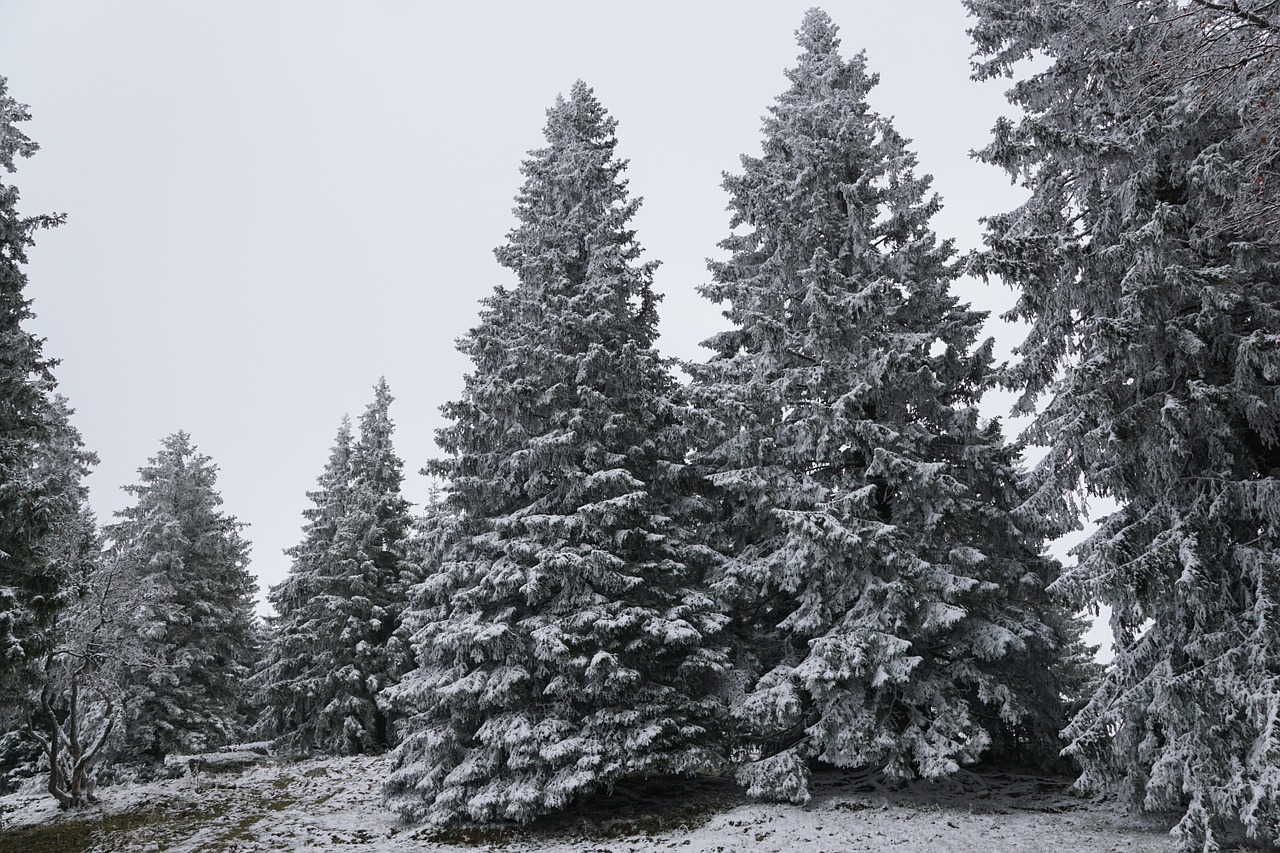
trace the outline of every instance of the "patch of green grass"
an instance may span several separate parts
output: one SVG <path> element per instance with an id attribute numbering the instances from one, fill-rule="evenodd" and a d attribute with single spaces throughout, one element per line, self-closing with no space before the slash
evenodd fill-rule
<path id="1" fill-rule="evenodd" d="M 434 843 L 468 847 L 503 846 L 517 842 L 528 842 L 535 838 L 570 837 L 583 840 L 602 841 L 644 836 L 651 838 L 663 833 L 695 830 L 703 825 L 724 808 L 723 803 L 701 802 L 674 808 L 666 804 L 655 804 L 653 811 L 628 817 L 597 820 L 559 816 L 537 822 L 529 826 L 460 824 L 422 831 L 412 837 Z"/>
<path id="2" fill-rule="evenodd" d="M 528 831 L 521 828 L 508 826 L 458 825 L 453 825 L 425 831 L 411 836 L 416 840 L 424 840 L 432 843 L 474 847 L 487 846 L 504 846 L 515 841 L 528 839 Z"/>
<path id="3" fill-rule="evenodd" d="M 265 804 L 265 808 L 270 811 L 278 812 L 283 811 L 297 802 L 295 798 L 285 796 L 270 801 Z"/>
<path id="4" fill-rule="evenodd" d="M 262 816 L 258 814 L 254 814 L 243 817 L 227 829 L 218 840 L 202 847 L 201 850 L 207 850 L 211 853 L 225 849 L 221 842 L 236 841 L 252 841 L 256 834 L 250 831 L 253 826 L 258 823 Z"/>
<path id="5" fill-rule="evenodd" d="M 593 824 L 584 822 L 579 824 L 578 832 L 583 838 L 605 840 L 639 836 L 653 837 L 666 832 L 695 830 L 708 822 L 712 816 L 723 809 L 723 805 L 703 802 L 690 804 L 680 808 L 666 808 L 650 813 Z"/>
<path id="6" fill-rule="evenodd" d="M 180 836 L 189 830 L 214 823 L 225 816 L 230 809 L 231 802 L 211 799 L 198 804 L 175 802 L 148 805 L 122 812 L 107 814 L 93 811 L 65 814 L 45 824 L 0 830 L 0 851 L 19 853 L 83 853 L 96 847 L 106 846 L 110 849 L 127 849 L 127 842 L 143 833 L 156 850 L 163 851 L 176 835 Z"/>
<path id="7" fill-rule="evenodd" d="M 161 822 L 169 816 L 162 808 L 148 808 L 110 815 L 102 815 L 85 819 L 69 816 L 45 824 L 0 830 L 0 850 L 28 853 L 82 853 L 109 837 L 132 832 Z"/>

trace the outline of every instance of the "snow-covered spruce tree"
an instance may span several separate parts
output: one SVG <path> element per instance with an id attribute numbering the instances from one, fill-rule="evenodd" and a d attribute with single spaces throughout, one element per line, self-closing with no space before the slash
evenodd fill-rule
<path id="1" fill-rule="evenodd" d="M 169 754 L 199 752 L 230 742 L 242 733 L 245 683 L 256 657 L 252 596 L 256 585 L 247 568 L 250 544 L 239 535 L 243 524 L 219 510 L 222 500 L 216 489 L 216 467 L 208 456 L 198 453 L 185 431 L 164 438 L 160 451 L 139 470 L 141 482 L 123 488 L 136 499 L 134 505 L 117 513 L 117 521 L 104 529 L 110 545 L 106 559 L 119 564 L 118 572 L 154 589 L 150 601 L 137 615 L 137 632 L 149 642 L 145 651 L 159 665 L 131 669 L 124 706 L 124 723 L 118 760 L 153 765 Z"/>
<path id="2" fill-rule="evenodd" d="M 303 511 L 305 520 L 303 541 L 285 551 L 293 560 L 289 575 L 267 593 L 276 615 L 268 618 L 268 635 L 263 661 L 255 679 L 263 708 L 256 732 L 277 741 L 278 746 L 289 751 L 315 749 L 313 734 L 329 727 L 318 725 L 326 702 L 324 686 L 333 667 L 329 664 L 330 650 L 340 630 L 332 622 L 341 611 L 340 602 L 331 600 L 327 589 L 335 572 L 335 541 L 350 498 L 351 452 L 353 437 L 349 418 L 344 415 L 316 490 L 306 493 L 314 506 Z"/>
<path id="3" fill-rule="evenodd" d="M 60 519 L 73 511 L 73 498 L 54 481 L 42 477 L 38 459 L 53 439 L 50 432 L 52 422 L 53 362 L 42 355 L 42 341 L 22 327 L 33 315 L 24 292 L 27 280 L 23 268 L 34 230 L 60 223 L 59 216 L 23 216 L 18 212 L 19 192 L 6 178 L 16 170 L 16 160 L 32 156 L 38 148 L 18 126 L 29 118 L 26 108 L 8 95 L 5 78 L 0 77 L 0 709 L 14 708 L 28 682 L 24 678 L 29 662 L 38 659 L 48 645 L 48 627 L 64 600 L 61 594 L 66 569 L 42 549 L 42 542 Z"/>
<path id="4" fill-rule="evenodd" d="M 359 421 L 360 435 L 352 451 L 352 510 L 339 532 L 339 545 L 346 541 L 358 558 L 363 586 L 353 587 L 356 601 L 368 597 L 369 603 L 358 617 L 362 624 L 367 648 L 357 649 L 356 666 L 364 673 L 365 688 L 376 697 L 412 667 L 413 654 L 397 633 L 407 602 L 409 582 L 417 576 L 418 568 L 408 563 L 413 526 L 410 504 L 401 494 L 403 463 L 393 448 L 394 425 L 388 413 L 393 399 L 384 378 L 375 385 L 375 397 Z M 392 722 L 381 708 L 373 713 L 373 729 L 378 749 L 392 744 Z"/>
<path id="5" fill-rule="evenodd" d="M 1081 624 L 1045 591 L 1060 568 L 1041 554 L 1045 526 L 1035 513 L 1022 512 L 1017 448 L 1003 441 L 998 423 L 980 420 L 975 407 L 990 383 L 991 342 L 975 345 L 984 315 L 962 306 L 948 290 L 957 273 L 950 241 L 938 242 L 928 223 L 939 206 L 905 141 L 865 101 L 877 78 L 866 71 L 864 55 L 841 59 L 836 26 L 816 8 L 806 15 L 797 33 L 801 52 L 790 83 L 764 119 L 763 157 L 743 157 L 743 174 L 725 177 L 735 234 L 720 244 L 731 257 L 711 264 L 712 282 L 701 289 L 734 325 L 705 343 L 715 353 L 707 364 L 691 365 L 693 395 L 709 421 L 699 458 L 722 495 L 719 545 L 729 559 L 719 588 L 732 605 L 743 692 L 734 709 L 750 749 L 738 776 L 753 796 L 806 801 L 810 759 L 842 766 L 875 766 L 894 776 L 943 776 L 984 755 L 1019 761 L 1057 755 L 1057 731 L 1065 722 L 1060 696 L 1080 690 Z"/>
<path id="6" fill-rule="evenodd" d="M 1036 472 L 1041 490 L 1111 496 L 1119 506 L 1077 550 L 1078 563 L 1060 583 L 1086 602 L 1111 606 L 1116 656 L 1095 696 L 1066 732 L 1085 771 L 1079 784 L 1095 790 L 1115 785 L 1130 802 L 1150 810 L 1179 809 L 1184 815 L 1175 831 L 1188 849 L 1217 850 L 1230 823 L 1239 820 L 1253 836 L 1275 840 L 1280 829 L 1280 454 L 1280 261 L 1273 227 L 1256 213 L 1234 215 L 1240 188 L 1257 174 L 1249 145 L 1273 144 L 1260 138 L 1242 143 L 1252 101 L 1260 96 L 1231 73 L 1212 80 L 1177 80 L 1153 62 L 1152 45 L 1205 37 L 1196 9 L 1209 3 L 970 0 L 980 79 L 1021 73 L 1008 96 L 1026 114 L 1020 122 L 1001 120 L 981 158 L 1005 169 L 1031 191 L 1031 199 L 1012 212 L 990 217 L 981 268 L 1022 290 L 1010 317 L 1031 324 L 1008 384 L 1025 392 L 1019 409 L 1037 414 L 1029 435 L 1049 449 Z M 1214 4 L 1222 9 L 1254 8 L 1275 44 L 1276 4 Z M 1046 59 L 1041 71 L 1022 73 L 1015 63 L 1032 53 Z M 1202 89 L 1221 83 L 1217 98 L 1205 99 Z"/>
<path id="7" fill-rule="evenodd" d="M 683 496 L 693 488 L 683 461 L 687 445 L 673 397 L 678 388 L 654 347 L 657 298 L 650 286 L 654 263 L 639 263 L 641 248 L 628 224 L 638 207 L 621 176 L 626 164 L 615 156 L 615 123 L 586 85 L 579 82 L 547 112 L 546 141 L 523 163 L 524 183 L 515 208 L 518 223 L 495 255 L 518 279 L 486 299 L 480 322 L 458 344 L 474 364 L 461 399 L 442 409 L 452 422 L 437 434 L 450 457 L 430 467 L 450 483 L 449 505 L 459 516 L 440 564 L 419 588 L 414 645 L 420 666 L 391 695 L 412 709 L 385 792 L 388 803 L 409 820 L 528 820 L 631 777 L 694 773 L 718 766 L 722 707 L 713 695 L 725 659 L 718 636 L 724 619 L 700 585 L 709 553 L 694 541 L 686 524 L 698 505 Z"/>
<path id="8" fill-rule="evenodd" d="M 403 462 L 394 454 L 389 406 L 392 398 L 384 380 L 375 387 L 375 398 L 360 421 L 360 437 L 354 440 L 348 420 L 344 418 L 317 490 L 308 494 L 315 506 L 304 513 L 307 519 L 303 542 L 287 551 L 294 561 L 289 576 L 269 593 L 276 612 L 263 673 L 259 674 L 265 707 L 261 729 L 291 751 L 351 754 L 384 749 L 392 743 L 389 722 L 376 697 L 408 668 L 410 655 L 403 640 L 396 633 L 406 593 L 403 581 L 411 523 L 407 501 L 400 495 Z"/>

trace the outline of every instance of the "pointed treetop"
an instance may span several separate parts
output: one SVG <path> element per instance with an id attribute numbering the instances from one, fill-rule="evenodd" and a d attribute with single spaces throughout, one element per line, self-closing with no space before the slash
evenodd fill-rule
<path id="1" fill-rule="evenodd" d="M 645 347 L 656 334 L 655 296 L 651 289 L 651 276 L 658 263 L 651 261 L 632 266 L 643 252 L 628 224 L 641 204 L 641 198 L 629 196 L 627 181 L 621 176 L 629 163 L 615 156 L 616 123 L 585 83 L 576 81 L 567 99 L 561 95 L 547 112 L 546 146 L 531 151 L 520 169 L 526 180 L 517 195 L 514 211 L 519 223 L 508 233 L 506 243 L 494 250 L 499 263 L 515 272 L 530 293 L 539 292 L 538 300 L 576 298 L 589 291 L 601 304 L 601 311 L 585 313 L 588 318 L 610 322 L 625 317 L 627 322 L 654 327 L 639 334 Z M 568 302 L 559 305 L 568 311 Z"/>
<path id="2" fill-rule="evenodd" d="M 846 62 L 840 55 L 839 28 L 824 11 L 815 7 L 807 12 L 796 34 L 798 44 L 802 49 L 795 67 L 784 72 L 794 85 L 791 94 L 809 91 L 817 87 L 824 92 L 847 90 L 862 96 L 878 83 L 880 75 L 867 72 L 865 51 L 859 51 Z M 788 97 L 784 95 L 778 99 L 783 102 Z"/>
<path id="3" fill-rule="evenodd" d="M 163 437 L 160 442 L 160 450 L 153 456 L 148 458 L 147 463 L 136 470 L 145 478 L 153 475 L 156 469 L 163 465 L 171 463 L 181 467 L 183 458 L 193 454 L 195 450 L 190 441 L 191 435 L 181 429 Z M 125 486 L 126 490 L 131 487 Z"/>
<path id="4" fill-rule="evenodd" d="M 344 413 L 341 419 L 331 450 L 328 465 L 325 474 L 318 479 L 321 484 L 331 488 L 337 488 L 344 484 L 348 475 L 348 468 L 354 440 L 351 420 L 348 414 Z"/>
<path id="5" fill-rule="evenodd" d="M 608 113 L 588 86 L 580 80 L 573 84 L 568 98 L 558 94 L 555 102 L 546 112 L 547 119 L 542 133 L 548 145 L 529 151 L 520 168 L 527 180 L 516 198 L 517 205 L 513 212 L 525 223 L 549 216 L 562 222 L 584 202 L 577 190 L 593 183 L 603 174 L 606 178 L 602 186 L 616 188 L 578 212 L 598 214 L 600 205 L 610 206 L 627 184 L 617 177 L 626 167 L 626 161 L 613 160 L 613 151 L 617 143 L 615 132 L 617 122 Z M 520 243 L 521 227 L 508 233 L 508 242 Z M 496 250 L 500 263 L 515 267 L 504 255 L 506 247 Z M 553 193 L 552 186 L 561 190 Z"/>
<path id="6" fill-rule="evenodd" d="M 370 402 L 360 420 L 363 443 L 373 436 L 364 433 L 388 431 L 394 427 L 389 418 L 389 406 L 394 400 L 384 376 L 380 378 L 374 387 L 374 399 Z M 344 414 L 344 423 L 348 432 L 350 431 L 349 419 Z M 385 430 L 379 429 L 377 425 L 386 423 Z"/>
<path id="7" fill-rule="evenodd" d="M 157 465 L 167 456 L 171 457 L 173 462 L 178 469 L 183 468 L 187 456 L 198 457 L 197 448 L 191 443 L 191 434 L 183 430 L 179 430 L 162 439 L 162 451 L 156 458 Z M 203 459 L 197 458 L 197 465 L 202 461 L 209 461 L 211 469 L 216 470 L 216 468 L 208 458 L 204 457 Z"/>
<path id="8" fill-rule="evenodd" d="M 826 12 L 817 7 L 808 9 L 796 34 L 798 43 L 806 52 L 813 54 L 834 54 L 838 52 L 840 41 L 838 34 L 839 29 Z"/>
<path id="9" fill-rule="evenodd" d="M 165 451 L 178 453 L 182 453 L 191 448 L 191 434 L 180 429 L 160 439 L 162 447 Z"/>
<path id="10" fill-rule="evenodd" d="M 374 398 L 368 405 L 360 420 L 362 435 L 362 442 L 366 442 L 372 436 L 362 434 L 368 432 L 378 432 L 389 431 L 395 427 L 389 420 L 389 407 L 394 400 L 384 376 L 380 377 L 374 388 Z M 379 428 L 377 424 L 386 424 L 385 428 Z"/>
<path id="11" fill-rule="evenodd" d="M 547 118 L 544 134 L 550 144 L 572 140 L 591 141 L 613 149 L 617 142 L 613 136 L 617 123 L 615 119 L 609 115 L 588 85 L 579 78 L 572 86 L 567 100 L 563 95 L 557 95 L 555 102 L 546 112 Z"/>
<path id="12" fill-rule="evenodd" d="M 402 471 L 402 460 L 395 454 L 392 437 L 396 426 L 389 415 L 389 408 L 394 399 L 385 378 L 380 378 L 374 389 L 374 398 L 362 415 L 359 422 L 360 436 L 352 448 L 355 482 L 377 484 L 376 492 L 398 495 L 403 478 Z"/>

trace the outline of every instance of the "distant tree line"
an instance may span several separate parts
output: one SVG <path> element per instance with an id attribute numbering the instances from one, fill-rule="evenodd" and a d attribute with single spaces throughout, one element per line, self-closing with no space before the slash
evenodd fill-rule
<path id="1" fill-rule="evenodd" d="M 1016 210 L 987 217 L 985 248 L 963 257 L 929 226 L 941 203 L 905 141 L 866 101 L 877 80 L 862 54 L 843 58 L 835 24 L 815 8 L 796 31 L 801 54 L 763 120 L 761 152 L 725 178 L 731 229 L 699 292 L 722 308 L 726 327 L 707 338 L 708 360 L 680 364 L 657 353 L 656 262 L 643 260 L 614 120 L 582 81 L 548 109 L 544 143 L 524 160 L 514 227 L 494 254 L 515 282 L 495 289 L 458 345 L 473 365 L 436 438 L 445 455 L 424 470 L 444 485 L 417 513 L 404 498 L 385 380 L 356 426 L 343 417 L 285 580 L 268 592 L 275 614 L 259 624 L 242 525 L 220 509 L 215 465 L 178 431 L 141 470 L 133 505 L 99 527 L 81 481 L 92 465 L 28 320 L 24 250 L 57 216 L 20 217 L 16 188 L 0 181 L 0 773 L 41 773 L 63 807 L 90 802 L 97 779 L 153 774 L 166 758 L 257 737 L 292 755 L 392 752 L 384 800 L 408 821 L 527 821 L 638 777 L 733 774 L 752 796 L 805 803 L 815 766 L 874 768 L 894 778 L 942 778 L 976 762 L 1035 764 L 1078 773 L 1078 787 L 1183 815 L 1174 832 L 1186 849 L 1218 850 L 1234 825 L 1260 841 L 1280 841 L 1280 262 L 1275 218 L 1277 1 L 969 0 L 977 79 L 1008 76 L 1020 120 L 1001 119 L 978 158 L 1006 170 L 1030 195 Z M 978 313 L 951 292 L 966 272 L 1009 282 L 1020 296 L 1007 316 L 1028 328 L 1013 364 L 996 364 Z M 1046 543 L 1077 527 L 1088 495 L 1116 500 L 1067 569 L 1046 554 Z M 0 163 L 7 174 L 37 147 L 18 129 L 27 114 L 0 82 Z M 1032 425 L 1013 441 L 977 410 L 984 393 L 1014 388 Z M 1097 666 L 1079 613 L 1111 608 L 1116 660 Z M 1032 444 L 1046 451 L 1029 470 L 1021 459 Z"/>

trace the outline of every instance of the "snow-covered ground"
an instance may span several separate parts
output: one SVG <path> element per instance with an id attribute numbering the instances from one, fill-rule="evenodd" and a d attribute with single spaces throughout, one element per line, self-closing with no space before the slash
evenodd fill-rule
<path id="1" fill-rule="evenodd" d="M 468 849 L 568 853 L 652 851 L 786 851 L 792 853 L 887 851 L 942 853 L 1002 853 L 1006 851 L 1052 851 L 1056 853 L 1167 852 L 1173 848 L 1164 824 L 1127 816 L 1114 807 L 1068 796 L 1060 781 L 1020 774 L 968 774 L 942 785 L 918 785 L 903 791 L 882 790 L 866 777 L 832 774 L 817 779 L 817 795 L 807 807 L 746 803 L 727 785 L 684 785 L 656 799 L 653 791 L 618 792 L 583 811 L 528 829 L 437 832 L 428 828 L 400 826 L 379 804 L 378 787 L 386 769 L 386 758 L 348 758 L 265 764 L 236 773 L 213 774 L 104 789 L 100 806 L 72 816 L 59 814 L 50 797 L 34 792 L 0 797 L 0 849 L 3 853 L 164 851 L 168 853 L 284 851 L 293 850 L 435 851 Z"/>

